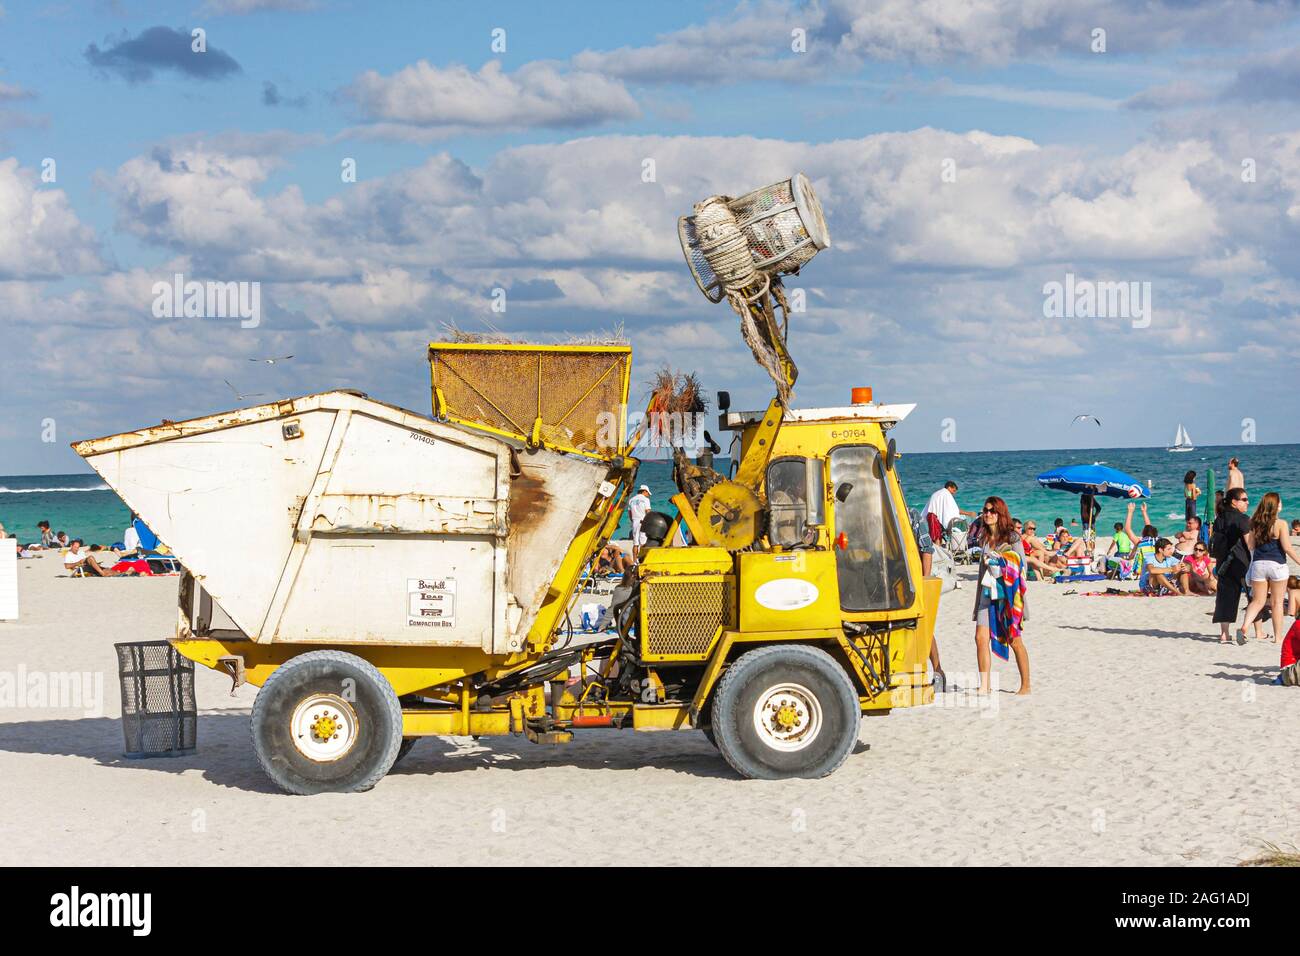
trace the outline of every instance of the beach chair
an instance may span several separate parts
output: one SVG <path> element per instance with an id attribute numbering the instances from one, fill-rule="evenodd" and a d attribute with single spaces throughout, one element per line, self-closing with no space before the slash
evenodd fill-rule
<path id="1" fill-rule="evenodd" d="M 962 518 L 955 518 L 950 523 L 945 533 L 946 545 L 952 556 L 955 563 L 962 564 L 972 563 L 972 551 L 969 541 L 969 526 Z M 975 551 L 975 560 L 978 560 L 978 551 Z"/>

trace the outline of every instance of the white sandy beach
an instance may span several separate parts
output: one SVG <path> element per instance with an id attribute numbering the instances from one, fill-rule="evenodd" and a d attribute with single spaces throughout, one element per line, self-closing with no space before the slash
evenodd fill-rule
<path id="1" fill-rule="evenodd" d="M 199 667 L 200 747 L 190 758 L 123 760 L 114 641 L 166 638 L 174 628 L 176 579 L 66 579 L 56 555 L 20 562 L 21 622 L 0 622 L 0 674 L 102 673 L 103 716 L 12 700 L 0 709 L 0 775 L 7 796 L 0 808 L 0 862 L 7 864 L 434 864 L 549 863 L 560 857 L 585 863 L 1230 865 L 1255 854 L 1262 842 L 1300 843 L 1300 763 L 1294 754 L 1300 690 L 1267 684 L 1277 671 L 1278 649 L 1272 642 L 1220 647 L 1205 598 L 1128 599 L 1067 596 L 1065 585 L 1031 584 L 1027 633 L 1035 694 L 1014 699 L 1015 666 L 997 663 L 1002 691 L 985 711 L 962 693 L 941 696 L 942 704 L 863 721 L 858 752 L 835 775 L 819 781 L 747 782 L 737 778 L 700 733 L 588 732 L 566 747 L 546 748 L 513 738 L 424 740 L 373 792 L 295 798 L 275 792 L 256 764 L 248 738 L 251 686 L 230 697 L 228 679 Z M 974 670 L 970 583 L 944 598 L 938 633 L 949 677 Z"/>

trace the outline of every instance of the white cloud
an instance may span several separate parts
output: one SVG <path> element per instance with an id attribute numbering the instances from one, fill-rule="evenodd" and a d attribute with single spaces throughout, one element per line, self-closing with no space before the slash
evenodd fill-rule
<path id="1" fill-rule="evenodd" d="M 595 73 L 561 70 L 551 63 L 532 62 L 511 73 L 505 72 L 499 61 L 489 61 L 476 72 L 460 64 L 440 67 L 421 60 L 387 77 L 372 70 L 362 74 L 345 90 L 367 121 L 428 130 L 451 131 L 550 127 L 579 128 L 640 116 L 638 106 L 621 82 Z"/>
<path id="2" fill-rule="evenodd" d="M 854 68 L 866 61 L 1003 65 L 1019 57 L 1067 55 L 1090 58 L 1092 31 L 1099 26 L 1107 31 L 1107 52 L 1115 54 L 1156 51 L 1182 45 L 1222 45 L 1265 34 L 1295 16 L 1290 4 L 1258 4 L 1235 0 L 1159 0 L 1135 5 L 1124 0 L 812 0 L 807 4 L 769 0 L 739 3 L 728 15 L 662 35 L 650 44 L 605 51 L 586 50 L 572 58 L 576 66 L 636 82 L 715 84 L 743 82 L 763 78 L 809 78 L 820 69 Z M 792 29 L 807 31 L 807 53 L 792 53 Z"/>
<path id="3" fill-rule="evenodd" d="M 71 354 L 95 354 L 95 364 L 135 375 L 130 402 L 75 412 L 85 434 L 226 406 L 224 377 L 246 390 L 292 393 L 348 384 L 419 410 L 428 404 L 423 345 L 447 321 L 536 339 L 624 322 L 644 371 L 663 363 L 700 370 L 710 387 L 731 387 L 738 404 L 761 406 L 768 396 L 727 308 L 707 303 L 692 284 L 676 243 L 675 218 L 712 192 L 736 193 L 801 169 L 809 173 L 827 209 L 834 246 L 789 284 L 809 290 L 808 311 L 793 317 L 792 346 L 801 371 L 800 403 L 840 402 L 846 383 L 872 384 L 883 399 L 923 401 L 929 418 L 966 410 L 970 394 L 1006 381 L 1008 362 L 1016 370 L 1008 392 L 1034 404 L 1035 424 L 1065 415 L 1100 355 L 1149 355 L 1175 390 L 1209 354 L 1238 355 L 1243 340 L 1277 342 L 1277 353 L 1258 367 L 1279 372 L 1299 361 L 1300 289 L 1300 223 L 1286 211 L 1300 206 L 1300 133 L 1261 135 L 1221 126 L 1212 135 L 1183 130 L 1112 155 L 1040 145 L 1022 137 L 923 129 L 815 144 L 737 137 L 598 137 L 502 150 L 477 170 L 442 152 L 414 167 L 346 187 L 324 201 L 307 201 L 296 187 L 269 188 L 270 172 L 293 157 L 228 155 L 216 144 L 197 140 L 133 158 L 104 179 L 126 231 L 160 251 L 159 262 L 54 294 L 36 282 L 0 282 L 0 309 L 26 330 L 0 367 L 41 371 Z M 265 320 L 256 331 L 213 320 L 153 320 L 148 309 L 151 284 L 177 270 L 201 278 L 262 280 Z M 1136 332 L 1125 319 L 1066 323 L 1042 318 L 1042 285 L 1070 271 L 1085 279 L 1152 282 L 1155 319 L 1150 330 Z M 1111 367 L 1096 413 L 1120 419 L 1122 398 L 1146 387 L 1146 361 Z M 276 351 L 299 358 L 266 382 L 248 379 L 246 355 Z M 964 441 L 996 446 L 997 429 L 965 418 Z M 1237 159 L 1248 148 L 1259 165 L 1259 182 L 1242 183 Z M 490 311 L 492 287 L 515 289 L 504 315 Z M 1030 446 L 1054 441 L 1033 423 L 1020 440 Z M 656 159 L 657 182 L 640 181 L 644 157 Z M 941 180 L 942 162 L 955 161 L 956 183 Z M 192 383 L 180 396 L 165 384 Z"/>
<path id="4" fill-rule="evenodd" d="M 0 160 L 0 279 L 52 277 L 100 272 L 106 267 L 94 231 L 79 220 L 62 190 L 41 185 L 36 174 L 20 167 L 16 158 Z"/>

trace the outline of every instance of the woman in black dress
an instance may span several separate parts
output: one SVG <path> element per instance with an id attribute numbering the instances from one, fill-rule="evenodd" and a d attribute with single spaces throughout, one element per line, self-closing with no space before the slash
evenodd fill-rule
<path id="1" fill-rule="evenodd" d="M 1214 522 L 1211 554 L 1215 558 L 1218 583 L 1213 621 L 1221 626 L 1220 643 L 1231 643 L 1230 626 L 1237 620 L 1246 572 L 1250 563 L 1250 555 L 1244 539 L 1251 527 L 1247 513 L 1249 501 L 1245 488 L 1233 488 L 1225 493 L 1222 511 Z"/>

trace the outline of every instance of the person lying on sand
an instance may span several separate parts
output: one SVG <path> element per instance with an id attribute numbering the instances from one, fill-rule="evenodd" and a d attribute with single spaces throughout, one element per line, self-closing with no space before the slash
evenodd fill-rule
<path id="1" fill-rule="evenodd" d="M 134 571 L 119 572 L 110 567 L 105 567 L 98 564 L 93 554 L 83 548 L 83 543 L 81 539 L 73 539 L 70 543 L 69 550 L 64 556 L 64 567 L 70 572 L 80 569 L 84 575 L 103 577 L 120 576 L 129 576 L 138 573 Z"/>

